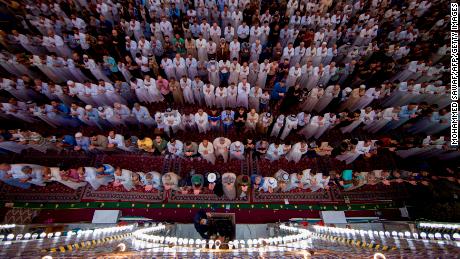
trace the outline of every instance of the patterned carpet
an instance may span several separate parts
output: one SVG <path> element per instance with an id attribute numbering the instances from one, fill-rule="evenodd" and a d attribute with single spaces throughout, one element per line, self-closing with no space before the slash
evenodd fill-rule
<path id="1" fill-rule="evenodd" d="M 150 203 L 159 203 L 163 202 L 180 203 L 279 203 L 283 204 L 286 200 L 293 204 L 343 203 L 346 201 L 351 203 L 368 202 L 377 202 L 381 200 L 397 200 L 409 198 L 409 194 L 404 185 L 396 186 L 366 186 L 357 190 L 345 192 L 335 188 L 320 192 L 311 192 L 267 193 L 253 192 L 247 199 L 239 200 L 229 200 L 225 198 L 219 197 L 208 191 L 198 195 L 189 194 L 185 195 L 175 192 L 147 192 L 141 188 L 129 192 L 120 187 L 104 186 L 95 191 L 88 185 L 78 190 L 74 190 L 58 183 L 51 183 L 45 188 L 35 186 L 27 190 L 20 189 L 3 184 L 0 185 L 0 201 L 46 202 L 110 201 L 130 201 Z M 351 166 L 329 157 L 321 157 L 313 159 L 303 159 L 298 163 L 289 162 L 284 159 L 273 162 L 263 159 L 232 160 L 226 163 L 220 158 L 213 165 L 204 160 L 193 160 L 175 159 L 145 154 L 98 154 L 86 155 L 74 152 L 66 154 L 43 154 L 32 151 L 27 151 L 20 155 L 0 156 L 0 162 L 16 162 L 40 164 L 48 166 L 79 166 L 106 163 L 135 171 L 156 171 L 163 173 L 174 171 L 182 177 L 187 177 L 192 170 L 201 174 L 208 172 L 233 172 L 237 174 L 258 174 L 269 177 L 281 168 L 290 173 L 299 172 L 307 168 L 317 171 L 328 170 L 334 170 L 339 172 L 345 169 L 368 170 L 375 168 L 389 169 L 393 167 L 395 163 L 392 156 L 384 153 L 379 159 L 357 160 Z"/>

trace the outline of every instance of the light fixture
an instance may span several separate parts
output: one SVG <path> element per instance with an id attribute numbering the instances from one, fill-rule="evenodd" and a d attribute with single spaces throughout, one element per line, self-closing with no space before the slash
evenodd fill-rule
<path id="1" fill-rule="evenodd" d="M 31 238 L 31 234 L 30 233 L 26 233 L 25 235 L 24 233 L 24 239 L 30 239 Z"/>
<path id="2" fill-rule="evenodd" d="M 33 235 L 31 236 L 33 240 L 37 239 L 39 237 L 38 233 L 33 233 L 35 234 L 31 234 Z"/>
<path id="3" fill-rule="evenodd" d="M 222 244 L 220 240 L 216 240 L 215 243 L 215 245 L 216 249 L 220 249 L 220 245 Z"/>
<path id="4" fill-rule="evenodd" d="M 13 240 L 15 235 L 13 234 L 8 234 L 7 236 L 7 240 Z"/>
<path id="5" fill-rule="evenodd" d="M 48 235 L 44 232 L 42 232 L 39 237 L 43 239 L 44 238 Z"/>
<path id="6" fill-rule="evenodd" d="M 427 234 L 425 232 L 421 232 L 420 235 L 422 239 L 426 239 L 427 238 Z"/>
<path id="7" fill-rule="evenodd" d="M 16 237 L 16 240 L 20 240 L 24 237 L 23 236 L 22 234 L 18 234 Z"/>

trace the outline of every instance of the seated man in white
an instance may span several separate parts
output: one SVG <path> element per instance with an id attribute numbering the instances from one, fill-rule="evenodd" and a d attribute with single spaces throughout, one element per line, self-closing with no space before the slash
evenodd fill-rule
<path id="1" fill-rule="evenodd" d="M 311 183 L 311 178 L 310 173 L 311 169 L 306 169 L 299 173 L 291 173 L 289 181 L 288 188 L 287 188 L 289 191 L 297 189 L 306 189 L 310 187 Z"/>
<path id="2" fill-rule="evenodd" d="M 99 187 L 103 185 L 106 186 L 111 182 L 114 180 L 113 175 L 101 174 L 97 172 L 96 168 L 92 167 L 81 167 L 78 169 L 80 174 L 84 175 L 84 178 L 92 187 L 95 190 L 99 189 Z"/>
<path id="3" fill-rule="evenodd" d="M 141 175 L 141 179 L 143 183 L 145 191 L 150 191 L 154 189 L 160 191 L 164 188 L 163 187 L 161 180 L 161 174 L 155 171 L 151 171 L 153 172 L 148 172 L 144 174 Z"/>
<path id="4" fill-rule="evenodd" d="M 233 159 L 244 160 L 244 147 L 243 143 L 239 141 L 234 141 L 230 146 L 230 159 Z"/>
<path id="5" fill-rule="evenodd" d="M 119 167 L 118 166 L 115 170 L 114 175 L 113 187 L 123 186 L 125 190 L 129 191 L 133 189 L 135 187 L 133 181 L 133 172 L 129 170 L 123 169 L 122 169 Z"/>
<path id="6" fill-rule="evenodd" d="M 58 182 L 68 187 L 76 190 L 87 185 L 87 182 L 83 181 L 85 180 L 80 178 L 76 169 L 64 170 L 60 170 L 60 168 L 56 167 L 50 167 L 51 176 L 50 180 Z"/>
<path id="7" fill-rule="evenodd" d="M 262 186 L 260 186 L 259 191 L 267 192 L 272 194 L 277 187 L 277 180 L 273 177 L 264 177 L 264 181 Z"/>

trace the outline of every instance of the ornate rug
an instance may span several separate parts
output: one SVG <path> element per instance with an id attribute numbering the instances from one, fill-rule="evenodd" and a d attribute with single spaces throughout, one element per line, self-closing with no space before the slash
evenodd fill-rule
<path id="1" fill-rule="evenodd" d="M 244 174 L 248 174 L 248 168 L 246 160 L 241 161 L 239 160 L 232 160 L 225 163 L 223 161 L 220 157 L 214 165 L 213 165 L 202 159 L 200 161 L 196 160 L 191 161 L 182 159 L 174 159 L 173 162 L 173 168 L 172 166 L 173 171 L 182 177 L 187 177 L 192 169 L 196 171 L 194 172 L 205 175 L 208 172 L 218 172 L 222 174 L 226 172 L 232 172 L 237 175 Z"/>
<path id="2" fill-rule="evenodd" d="M 179 192 L 173 191 L 169 192 L 168 202 L 175 203 L 209 203 L 213 204 L 218 203 L 250 203 L 250 201 L 248 197 L 244 198 L 239 198 L 232 200 L 229 199 L 224 196 L 220 197 L 211 192 L 211 191 L 208 190 L 203 193 L 197 195 L 189 194 L 185 194 L 185 195 Z"/>
<path id="3" fill-rule="evenodd" d="M 332 201 L 331 194 L 327 189 L 322 191 L 313 192 L 299 191 L 297 192 L 295 191 L 283 193 L 268 193 L 256 191 L 252 191 L 252 203 L 285 203 L 286 199 L 290 204 L 309 203 L 330 202 Z"/>
<path id="4" fill-rule="evenodd" d="M 366 201 L 375 202 L 383 200 L 395 200 L 406 199 L 410 196 L 407 190 L 403 184 L 399 184 L 390 186 L 379 185 L 371 186 L 367 185 L 355 190 L 348 191 L 344 191 L 337 188 L 331 188 L 332 199 L 338 202 L 342 202 L 347 199 L 352 202 L 361 202 Z"/>
<path id="5" fill-rule="evenodd" d="M 129 201 L 138 202 L 159 203 L 163 202 L 164 198 L 164 193 L 161 191 L 153 190 L 148 192 L 141 188 L 137 188 L 130 191 L 126 191 L 122 186 L 118 187 L 114 187 L 111 185 L 107 186 L 102 186 L 97 190 L 93 190 L 92 186 L 86 186 L 86 188 L 81 201 Z"/>
<path id="6" fill-rule="evenodd" d="M 20 202 L 18 201 L 31 202 L 78 202 L 81 198 L 85 187 L 75 190 L 67 187 L 61 184 L 56 182 L 48 183 L 46 187 L 34 186 L 28 189 L 23 189 L 15 187 L 5 184 L 1 184 L 0 189 L 0 201 L 13 201 Z"/>

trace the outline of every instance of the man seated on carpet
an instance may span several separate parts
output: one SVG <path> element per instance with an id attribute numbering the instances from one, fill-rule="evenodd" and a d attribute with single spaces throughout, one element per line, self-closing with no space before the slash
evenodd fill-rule
<path id="1" fill-rule="evenodd" d="M 235 159 L 240 160 L 244 160 L 244 147 L 243 143 L 239 141 L 234 141 L 230 146 L 230 160 Z"/>
<path id="2" fill-rule="evenodd" d="M 118 166 L 115 170 L 114 175 L 114 180 L 112 184 L 115 187 L 123 186 L 125 190 L 129 191 L 133 189 L 135 187 L 132 179 L 133 175 L 133 172 L 129 170 L 123 169 L 122 169 L 119 167 Z"/>
<path id="3" fill-rule="evenodd" d="M 79 177 L 85 179 L 85 181 L 89 183 L 92 187 L 95 190 L 99 189 L 99 187 L 103 185 L 106 186 L 113 181 L 113 173 L 112 175 L 104 174 L 103 171 L 100 173 L 98 173 L 97 169 L 93 167 L 81 167 L 79 168 L 78 169 Z"/>
<path id="4" fill-rule="evenodd" d="M 267 153 L 269 145 L 269 143 L 266 139 L 262 139 L 256 142 L 255 151 L 255 157 L 258 158 L 264 158 Z"/>
<path id="5" fill-rule="evenodd" d="M 208 190 L 212 192 L 219 197 L 221 197 L 224 195 L 223 190 L 220 173 L 216 172 L 211 172 L 206 174 L 205 179 L 206 181 L 205 186 L 207 186 Z"/>
<path id="6" fill-rule="evenodd" d="M 236 181 L 236 176 L 235 174 L 230 172 L 227 172 L 222 175 L 222 180 L 223 190 L 225 195 L 227 199 L 232 200 L 233 200 L 237 197 L 236 190 L 236 185 L 235 187 Z"/>
<path id="7" fill-rule="evenodd" d="M 329 173 L 326 171 L 323 172 L 314 174 L 315 173 L 310 172 L 311 176 L 311 183 L 310 190 L 313 192 L 315 192 L 322 189 L 328 189 L 329 177 Z"/>
<path id="8" fill-rule="evenodd" d="M 239 175 L 236 180 L 237 188 L 237 197 L 240 199 L 248 199 L 250 184 L 251 186 L 250 177 L 247 175 Z"/>
<path id="9" fill-rule="evenodd" d="M 165 191 L 170 190 L 179 190 L 178 186 L 180 178 L 180 176 L 179 176 L 173 172 L 168 172 L 162 176 L 162 179 L 163 187 Z"/>
<path id="10" fill-rule="evenodd" d="M 153 143 L 152 139 L 142 134 L 140 136 L 139 134 L 139 139 L 137 141 L 137 145 L 139 149 L 144 151 L 146 152 L 153 153 L 154 151 L 153 147 Z"/>
<path id="11" fill-rule="evenodd" d="M 0 180 L 6 184 L 24 189 L 27 189 L 31 187 L 30 183 L 26 181 L 20 181 L 22 180 L 14 177 L 13 176 L 14 174 L 18 174 L 16 172 L 20 171 L 24 165 L 25 164 L 12 164 L 2 163 L 4 164 L 0 164 Z"/>
<path id="12" fill-rule="evenodd" d="M 171 155 L 171 158 L 178 158 L 183 157 L 183 145 L 182 141 L 178 140 L 174 139 L 176 138 L 171 138 L 169 142 L 167 144 L 167 150 L 170 157 Z"/>
<path id="13" fill-rule="evenodd" d="M 311 169 L 306 169 L 299 173 L 291 173 L 288 188 L 289 191 L 298 190 L 302 190 L 310 188 L 311 184 L 311 178 L 310 173 Z"/>
<path id="14" fill-rule="evenodd" d="M 59 168 L 57 167 L 51 167 L 52 180 L 59 182 L 64 185 L 75 190 L 86 185 L 87 183 L 84 178 L 81 178 L 79 174 L 77 169 L 65 169 L 59 170 Z"/>
<path id="15" fill-rule="evenodd" d="M 13 173 L 13 178 L 17 179 L 21 182 L 26 183 L 28 183 L 40 186 L 45 186 L 44 167 L 40 166 L 30 167 L 32 166 L 26 165 L 19 170 L 15 170 Z"/>
<path id="16" fill-rule="evenodd" d="M 276 192 L 287 192 L 289 191 L 288 186 L 289 188 L 288 182 L 289 184 L 289 180 L 290 174 L 285 171 L 281 169 L 277 171 L 274 176 L 278 183 L 277 189 L 273 191 Z"/>
<path id="17" fill-rule="evenodd" d="M 157 155 L 162 155 L 166 154 L 167 147 L 168 141 L 167 141 L 160 136 L 158 134 L 156 137 L 155 135 L 155 140 L 153 141 L 153 145 L 155 149 L 154 154 Z"/>
<path id="18" fill-rule="evenodd" d="M 195 195 L 200 195 L 203 189 L 204 179 L 203 175 L 199 174 L 193 174 L 191 178 L 192 188 L 192 193 Z"/>
<path id="19" fill-rule="evenodd" d="M 90 143 L 90 139 L 82 134 L 81 132 L 77 132 L 75 135 L 75 141 L 74 150 L 77 151 L 85 151 L 85 152 L 89 150 Z"/>
<path id="20" fill-rule="evenodd" d="M 264 177 L 264 184 L 259 187 L 259 191 L 267 192 L 269 193 L 273 193 L 277 187 L 277 180 L 273 177 Z"/>
<path id="21" fill-rule="evenodd" d="M 264 177 L 260 176 L 262 175 L 253 174 L 252 176 L 251 174 L 251 178 L 252 188 L 253 190 L 258 191 L 260 187 L 264 185 Z"/>
<path id="22" fill-rule="evenodd" d="M 108 143 L 107 144 L 107 149 L 109 150 L 113 150 L 117 148 L 128 151 L 125 146 L 125 140 L 122 134 L 116 134 L 115 131 L 111 130 L 113 131 L 109 131 L 107 139 Z"/>
<path id="23" fill-rule="evenodd" d="M 141 176 L 144 187 L 145 192 L 146 191 L 150 191 L 154 189 L 161 191 L 163 188 L 163 186 L 161 182 L 161 174 L 155 171 L 151 171 L 153 172 L 144 173 L 146 174 L 142 175 Z"/>
<path id="24" fill-rule="evenodd" d="M 191 161 L 192 161 L 200 156 L 198 153 L 198 146 L 196 142 L 188 141 L 186 141 L 184 147 L 183 154 L 184 152 L 184 158 L 188 159 Z"/>
<path id="25" fill-rule="evenodd" d="M 102 165 L 97 165 L 95 166 L 96 170 L 96 172 L 100 175 L 113 176 L 115 171 L 115 168 L 112 166 L 108 164 L 100 164 Z"/>
<path id="26" fill-rule="evenodd" d="M 89 150 L 92 151 L 103 151 L 107 149 L 108 143 L 108 139 L 106 136 L 98 134 L 99 135 L 95 135 L 91 136 Z"/>

